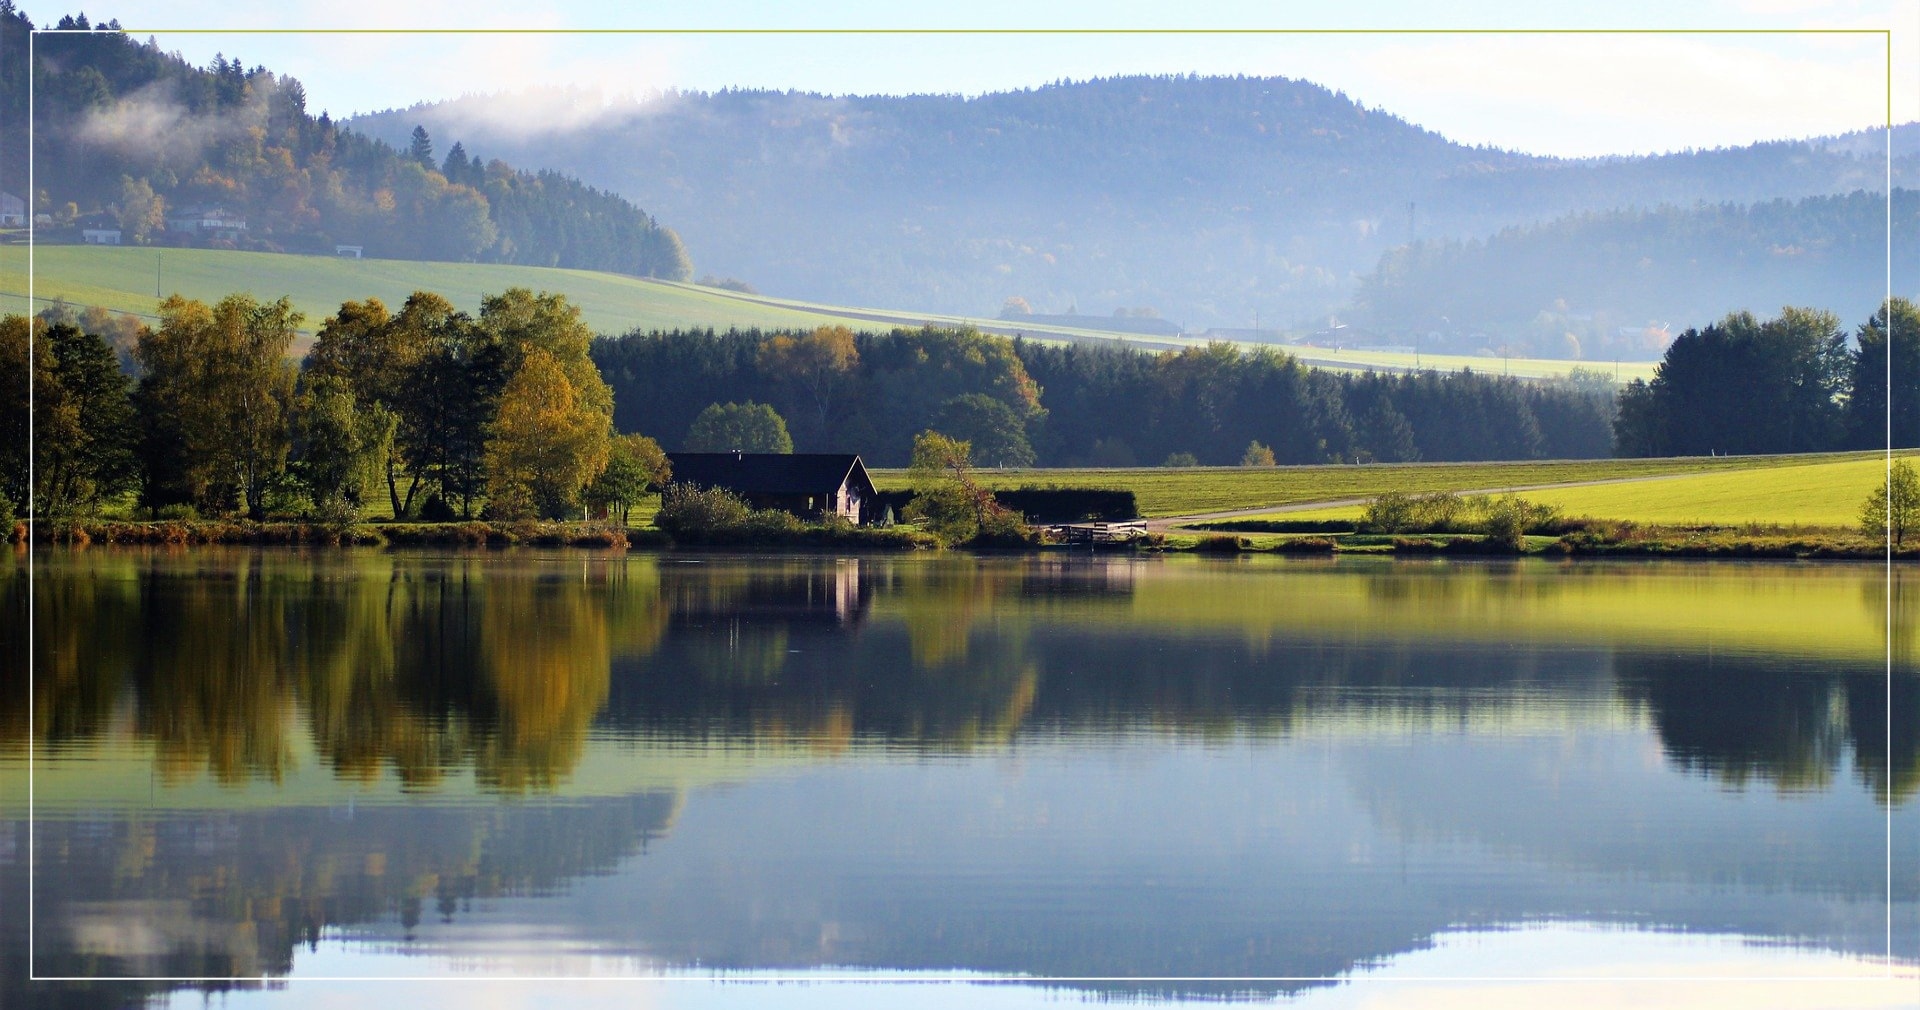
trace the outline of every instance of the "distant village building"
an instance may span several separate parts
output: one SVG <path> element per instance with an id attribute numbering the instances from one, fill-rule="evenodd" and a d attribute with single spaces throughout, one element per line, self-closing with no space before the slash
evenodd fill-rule
<path id="1" fill-rule="evenodd" d="M 860 456 L 853 454 L 775 454 L 730 452 L 726 453 L 668 453 L 673 482 L 729 490 L 757 509 L 778 509 L 813 521 L 834 514 L 857 524 L 873 518 L 863 513 L 876 502 L 876 490 Z"/>
<path id="2" fill-rule="evenodd" d="M 81 241 L 89 245 L 108 245 L 117 246 L 123 244 L 123 234 L 118 221 L 113 215 L 103 212 L 96 212 L 78 217 L 72 222 L 72 226 L 78 230 Z"/>
<path id="3" fill-rule="evenodd" d="M 189 234 L 207 238 L 238 239 L 247 231 L 247 223 L 244 217 L 219 206 L 211 207 L 190 206 L 177 211 L 167 217 L 166 226 L 167 231 Z"/>
<path id="4" fill-rule="evenodd" d="M 23 227 L 26 223 L 26 203 L 20 196 L 0 190 L 0 227 Z"/>
<path id="5" fill-rule="evenodd" d="M 336 256 L 357 259 L 363 258 L 363 246 L 357 245 L 335 245 L 334 252 Z"/>

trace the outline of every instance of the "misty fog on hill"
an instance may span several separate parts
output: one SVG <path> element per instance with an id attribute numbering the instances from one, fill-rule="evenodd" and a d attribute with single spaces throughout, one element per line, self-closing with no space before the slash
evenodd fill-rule
<path id="1" fill-rule="evenodd" d="M 1884 294 L 1886 160 L 1881 132 L 1648 157 L 1565 160 L 1468 147 L 1312 83 L 1281 78 L 1124 77 L 980 96 L 833 97 L 796 92 L 669 93 L 638 101 L 573 90 L 472 97 L 356 118 L 351 127 L 400 146 L 419 125 L 439 143 L 572 174 L 636 201 L 679 230 L 702 274 L 736 277 L 771 295 L 985 316 L 1017 296 L 1035 313 L 1153 314 L 1188 329 L 1327 328 L 1330 317 L 1399 341 L 1409 334 L 1525 344 L 1557 356 L 1568 332 L 1595 352 L 1634 355 L 1624 329 L 1680 328 L 1735 308 L 1812 304 L 1851 316 L 1869 312 Z M 1920 179 L 1920 129 L 1907 125 L 1896 138 L 1895 187 Z M 1420 309 L 1422 301 L 1488 308 L 1477 314 Z"/>

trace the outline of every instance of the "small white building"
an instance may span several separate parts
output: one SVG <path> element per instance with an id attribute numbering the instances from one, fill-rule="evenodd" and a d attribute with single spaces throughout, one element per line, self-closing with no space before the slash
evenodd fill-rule
<path id="1" fill-rule="evenodd" d="M 363 246 L 355 245 L 335 245 L 334 250 L 335 256 L 357 259 L 363 258 Z"/>
<path id="2" fill-rule="evenodd" d="M 237 239 L 248 229 L 245 218 L 222 207 L 200 207 L 196 206 L 182 209 L 167 217 L 166 230 L 217 238 Z"/>
<path id="3" fill-rule="evenodd" d="M 0 191 L 0 227 L 23 227 L 26 223 L 26 202 L 16 194 Z"/>
<path id="4" fill-rule="evenodd" d="M 82 239 L 84 244 L 117 246 L 122 244 L 122 231 L 118 229 L 89 228 L 81 230 Z"/>

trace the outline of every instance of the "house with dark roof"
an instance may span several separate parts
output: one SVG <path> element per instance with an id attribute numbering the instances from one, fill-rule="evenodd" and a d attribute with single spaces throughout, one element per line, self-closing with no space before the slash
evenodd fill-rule
<path id="1" fill-rule="evenodd" d="M 877 491 L 858 454 L 771 454 L 734 451 L 723 453 L 668 453 L 673 482 L 729 490 L 757 509 L 779 509 L 811 521 L 835 514 L 857 524 L 875 517 L 864 514 L 876 506 Z"/>

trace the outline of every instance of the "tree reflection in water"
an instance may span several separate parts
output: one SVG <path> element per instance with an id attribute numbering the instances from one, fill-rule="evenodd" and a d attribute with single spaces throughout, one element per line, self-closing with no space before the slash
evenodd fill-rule
<path id="1" fill-rule="evenodd" d="M 96 742 L 130 738 L 149 745 L 161 781 L 255 785 L 285 780 L 305 738 L 337 779 L 434 795 L 455 772 L 504 797 L 553 792 L 574 775 L 597 737 L 641 748 L 787 748 L 818 757 L 865 744 L 948 755 L 1007 745 L 1025 732 L 1117 740 L 1139 731 L 1214 739 L 1274 739 L 1339 721 L 1390 732 L 1548 705 L 1644 714 L 1672 767 L 1738 787 L 1761 781 L 1785 791 L 1841 789 L 1843 767 L 1882 803 L 1906 803 L 1920 787 L 1920 684 L 1912 670 L 1911 620 L 1897 623 L 1890 769 L 1886 675 L 1864 658 L 1772 653 L 1761 630 L 1747 648 L 1642 648 L 1631 635 L 1533 651 L 1506 648 L 1516 633 L 1557 636 L 1609 601 L 1603 577 L 1532 578 L 1498 566 L 1431 572 L 1318 566 L 1250 573 L 1127 560 L 761 559 L 704 556 L 96 551 L 52 553 L 34 586 L 39 648 L 30 697 L 21 668 L 28 585 L 18 567 L 0 576 L 0 608 L 10 632 L 0 695 L 0 756 L 21 753 L 30 711 L 42 752 L 81 761 Z M 476 899 L 544 892 L 614 867 L 672 829 L 682 794 L 662 788 L 589 803 L 391 807 L 357 813 L 298 806 L 180 818 L 62 818 L 42 823 L 39 885 L 71 943 L 43 946 L 42 973 L 278 974 L 327 928 L 384 919 L 452 918 Z M 24 976 L 24 924 L 10 918 L 0 929 L 8 979 Z M 1886 605 L 1871 579 L 1849 598 L 1870 618 Z M 0 888 L 24 889 L 24 860 L 0 860 Z M 112 925 L 133 920 L 153 927 L 137 937 Z M 24 824 L 0 825 L 24 851 Z M 1919 603 L 1907 594 L 1894 601 L 1903 618 Z"/>

